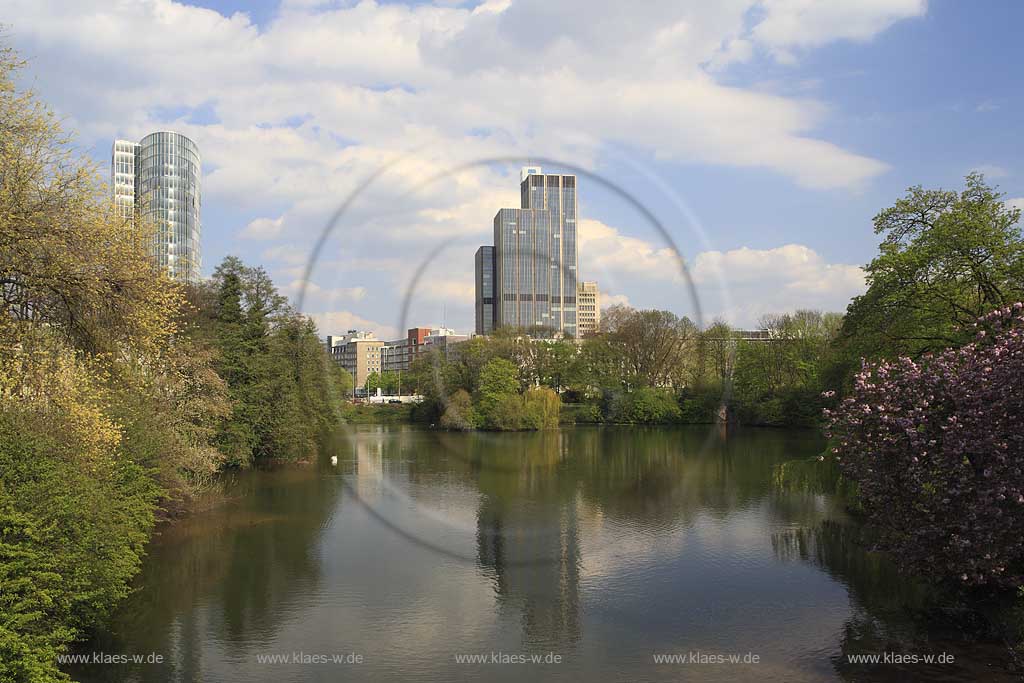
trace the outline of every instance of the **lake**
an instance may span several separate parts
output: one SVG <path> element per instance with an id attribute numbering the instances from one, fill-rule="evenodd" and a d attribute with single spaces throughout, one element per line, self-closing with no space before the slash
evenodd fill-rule
<path id="1" fill-rule="evenodd" d="M 318 464 L 239 472 L 225 478 L 226 503 L 159 529 L 131 595 L 104 630 L 75 651 L 124 659 L 68 669 L 82 681 L 548 681 L 946 681 L 1013 680 L 1003 644 L 971 638 L 948 620 L 922 620 L 918 615 L 930 596 L 919 586 L 899 576 L 884 557 L 866 551 L 841 496 L 807 464 L 825 445 L 816 432 L 706 427 L 581 427 L 529 434 L 446 433 L 403 426 L 365 426 L 343 432 Z M 848 656 L 889 657 L 878 664 L 852 663 Z"/>

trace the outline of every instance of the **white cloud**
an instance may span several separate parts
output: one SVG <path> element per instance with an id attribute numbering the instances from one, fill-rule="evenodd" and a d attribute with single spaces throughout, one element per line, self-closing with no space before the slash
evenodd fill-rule
<path id="1" fill-rule="evenodd" d="M 539 155 L 570 160 L 591 169 L 609 148 L 672 163 L 700 163 L 769 170 L 807 188 L 858 189 L 886 169 L 886 163 L 825 139 L 819 132 L 830 116 L 828 104 L 784 88 L 744 87 L 723 78 L 729 65 L 752 60 L 767 51 L 790 56 L 835 40 L 868 40 L 900 19 L 921 15 L 924 2 L 755 0 L 615 2 L 611 0 L 491 0 L 475 7 L 289 0 L 261 27 L 240 13 L 230 16 L 169 0 L 131 2 L 7 0 L 4 15 L 16 47 L 31 59 L 32 83 L 87 140 L 105 148 L 113 137 L 138 138 L 156 128 L 175 128 L 197 140 L 203 157 L 203 198 L 253 218 L 237 236 L 271 242 L 261 252 L 275 278 L 288 282 L 302 278 L 312 245 L 333 211 L 374 172 L 388 164 L 387 172 L 349 210 L 310 277 L 322 287 L 321 297 L 360 286 L 372 294 L 400 289 L 397 277 L 442 238 L 488 241 L 495 210 L 519 204 L 516 182 L 494 165 L 465 168 L 437 183 L 425 184 L 439 172 L 482 157 Z M 580 222 L 581 276 L 608 273 L 632 281 L 682 283 L 675 253 L 594 220 Z M 461 256 L 446 272 L 434 273 L 419 295 L 426 301 L 448 297 L 462 306 L 471 300 L 466 282 L 452 278 L 453 267 L 468 275 L 470 261 Z M 349 299 L 367 312 L 395 304 L 369 296 Z M 612 276 L 604 283 L 618 293 L 628 290 Z M 152 35 L 174 35 L 174 41 L 153 41 Z"/>
<path id="2" fill-rule="evenodd" d="M 1011 208 L 1020 210 L 1024 213 L 1024 197 L 1020 197 L 1016 198 L 1011 198 L 1006 200 L 1005 204 Z"/>
<path id="3" fill-rule="evenodd" d="M 1009 175 L 1008 171 L 1005 167 L 995 164 L 981 164 L 973 167 L 972 170 L 983 174 L 989 179 L 996 179 L 1005 177 Z"/>
<path id="4" fill-rule="evenodd" d="M 281 292 L 290 296 L 295 296 L 303 292 L 306 299 L 315 296 L 329 297 L 333 300 L 362 301 L 367 295 L 367 289 L 361 286 L 349 287 L 337 287 L 325 288 L 313 282 L 308 282 L 301 279 L 296 279 L 281 287 Z"/>
<path id="5" fill-rule="evenodd" d="M 471 304 L 475 303 L 475 286 L 472 278 L 450 279 L 437 279 L 428 277 L 419 283 L 413 293 L 414 297 L 424 297 L 435 301 Z"/>
<path id="6" fill-rule="evenodd" d="M 698 253 L 687 265 L 706 319 L 721 317 L 750 326 L 764 313 L 789 311 L 804 308 L 844 311 L 850 299 L 865 290 L 865 274 L 859 265 L 828 262 L 812 248 L 799 244 L 787 244 L 776 248 L 758 249 L 743 247 L 726 251 L 709 250 Z M 649 301 L 664 301 L 663 292 L 671 291 L 682 297 L 680 306 L 689 306 L 689 295 L 685 293 L 685 278 L 673 249 L 623 234 L 619 229 L 594 220 L 582 220 L 580 224 L 580 271 L 585 279 L 596 279 L 602 289 L 619 292 L 625 284 L 639 296 L 618 299 L 602 294 L 602 306 L 609 306 L 613 301 L 646 307 Z"/>
<path id="7" fill-rule="evenodd" d="M 828 262 L 814 250 L 804 245 L 788 244 L 773 249 L 753 249 L 745 247 L 727 251 L 709 251 L 698 254 L 694 261 L 693 276 L 701 296 L 708 302 L 706 313 L 708 318 L 720 317 L 738 324 L 751 325 L 764 313 L 792 311 L 798 309 L 816 309 L 828 311 L 844 311 L 850 299 L 866 290 L 864 269 L 857 265 Z"/>
<path id="8" fill-rule="evenodd" d="M 593 219 L 581 219 L 578 228 L 580 271 L 585 278 L 628 279 L 632 277 L 683 282 L 683 273 L 679 257 L 670 246 L 657 246 L 645 240 L 623 234 L 620 230 Z"/>
<path id="9" fill-rule="evenodd" d="M 364 318 L 350 311 L 342 310 L 337 311 L 320 312 L 307 314 L 316 322 L 320 335 L 340 335 L 350 330 L 371 331 L 380 339 L 385 340 L 398 339 L 398 335 L 395 327 Z"/>
<path id="10" fill-rule="evenodd" d="M 629 298 L 623 294 L 606 294 L 602 292 L 600 295 L 600 304 L 602 309 L 617 305 L 627 306 L 631 305 Z"/>
<path id="11" fill-rule="evenodd" d="M 763 18 L 750 29 L 747 25 L 759 0 L 726 0 L 714 3 L 657 0 L 640 5 L 589 0 L 493 2 L 475 9 L 371 2 L 328 8 L 294 4 L 283 7 L 265 27 L 256 27 L 241 13 L 226 18 L 214 11 L 162 0 L 129 4 L 82 2 L 70 6 L 35 0 L 13 0 L 4 15 L 28 54 L 40 54 L 48 88 L 79 129 L 104 138 L 140 134 L 160 123 L 173 123 L 196 135 L 208 166 L 207 193 L 251 200 L 300 199 L 353 184 L 391 152 L 432 141 L 448 153 L 494 148 L 543 150 L 550 156 L 578 158 L 609 142 L 625 143 L 669 159 L 773 169 L 808 187 L 853 187 L 884 171 L 886 165 L 812 135 L 827 111 L 819 103 L 721 85 L 710 74 L 726 64 L 751 58 L 754 42 L 774 47 L 817 46 L 841 38 L 868 39 L 900 19 L 920 15 L 924 5 L 918 1 L 813 3 L 767 0 Z M 216 123 L 170 121 L 162 110 L 203 105 L 215 113 Z M 177 37 L 174 41 L 152 41 L 154 31 Z"/>
<path id="12" fill-rule="evenodd" d="M 284 222 L 283 216 L 274 219 L 268 218 L 258 218 L 252 221 L 241 231 L 240 236 L 244 238 L 260 240 L 272 239 L 280 236 Z"/>
<path id="13" fill-rule="evenodd" d="M 763 0 L 761 4 L 766 16 L 752 30 L 752 38 L 772 49 L 783 61 L 794 59 L 789 49 L 818 47 L 837 40 L 867 41 L 898 21 L 923 16 L 927 8 L 927 0 Z"/>
<path id="14" fill-rule="evenodd" d="M 278 262 L 294 266 L 307 263 L 310 257 L 310 251 L 293 244 L 281 244 L 263 250 L 261 255 L 263 259 L 274 262 Z"/>

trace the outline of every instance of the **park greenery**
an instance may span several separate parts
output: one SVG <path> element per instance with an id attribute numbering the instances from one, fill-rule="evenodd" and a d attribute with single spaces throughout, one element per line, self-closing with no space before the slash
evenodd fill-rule
<path id="1" fill-rule="evenodd" d="M 93 164 L 81 157 L 51 111 L 32 94 L 14 88 L 18 58 L 7 48 L 0 55 L 0 367 L 0 681 L 65 681 L 55 658 L 126 595 L 156 521 L 179 514 L 219 470 L 279 459 L 300 460 L 315 456 L 320 439 L 339 419 L 352 382 L 325 354 L 313 322 L 293 309 L 262 270 L 228 256 L 209 281 L 186 286 L 172 281 L 146 255 L 161 226 L 127 222 L 117 214 Z M 609 307 L 596 334 L 576 341 L 510 328 L 454 346 L 448 355 L 423 353 L 402 376 L 377 376 L 373 387 L 425 397 L 405 415 L 448 429 L 541 430 L 565 421 L 651 424 L 725 421 L 768 426 L 817 426 L 825 413 L 831 444 L 825 465 L 839 471 L 884 547 L 908 570 L 964 587 L 1021 588 L 1024 574 L 1024 443 L 1019 431 L 1024 363 L 1024 248 L 1017 211 L 981 175 L 971 174 L 961 192 L 915 188 L 873 220 L 882 244 L 867 268 L 867 291 L 852 301 L 844 315 L 811 310 L 763 317 L 764 339 L 747 339 L 721 320 L 704 327 L 670 312 Z"/>
<path id="2" fill-rule="evenodd" d="M 0 324 L 0 681 L 51 681 L 68 679 L 57 667 L 57 655 L 107 614 L 127 593 L 156 520 L 179 513 L 220 468 L 247 465 L 269 457 L 299 459 L 315 453 L 318 433 L 331 426 L 346 380 L 324 353 L 313 324 L 287 306 L 263 271 L 227 258 L 210 283 L 188 288 L 172 281 L 147 255 L 159 226 L 128 223 L 117 214 L 96 167 L 73 152 L 73 143 L 49 109 L 30 92 L 18 92 L 12 82 L 20 63 L 10 50 L 0 51 L 0 287 L 4 310 Z"/>
<path id="3" fill-rule="evenodd" d="M 547 389 L 563 404 L 572 421 L 654 424 L 671 423 L 711 423 L 723 417 L 752 424 L 813 426 L 819 422 L 823 381 L 834 361 L 832 347 L 839 329 L 841 316 L 808 311 L 766 317 L 761 321 L 771 340 L 745 341 L 728 325 L 719 321 L 702 331 L 690 320 L 667 311 L 640 311 L 619 305 L 606 310 L 600 333 L 580 340 L 534 337 L 517 330 L 500 329 L 490 337 L 475 337 L 457 346 L 457 353 L 446 359 L 436 352 L 417 357 L 403 379 L 405 387 L 426 397 L 418 413 L 420 418 L 447 428 L 528 429 L 547 422 L 534 420 L 501 420 L 493 417 L 498 405 L 493 394 L 521 394 L 524 406 L 539 399 L 538 390 Z M 494 371 L 503 368 L 500 391 L 494 390 Z M 500 405 L 507 412 L 511 410 L 511 399 Z"/>
<path id="4" fill-rule="evenodd" d="M 837 345 L 839 358 L 846 368 L 861 363 L 849 379 L 841 370 L 835 383 L 842 400 L 828 416 L 827 432 L 833 445 L 825 459 L 837 461 L 839 469 L 856 490 L 856 502 L 878 534 L 878 542 L 907 570 L 959 589 L 1021 589 L 1024 585 L 1024 481 L 1022 477 L 1024 446 L 1020 430 L 1024 376 L 1024 326 L 1020 303 L 1024 298 L 1024 244 L 1019 227 L 1020 209 L 1011 208 L 979 175 L 971 174 L 962 193 L 911 189 L 908 196 L 875 217 L 876 232 L 884 234 L 879 255 L 868 266 L 868 291 L 850 304 Z"/>
<path id="5" fill-rule="evenodd" d="M 760 425 L 825 426 L 832 444 L 819 467 L 842 480 L 831 487 L 851 494 L 851 503 L 877 535 L 877 542 L 907 571 L 959 589 L 1024 588 L 1024 443 L 1019 428 L 1024 370 L 1024 246 L 1019 225 L 1020 213 L 978 174 L 970 174 L 961 192 L 911 188 L 905 198 L 875 216 L 875 231 L 882 236 L 879 253 L 866 267 L 868 291 L 851 302 L 845 315 L 807 311 L 761 318 L 762 339 L 746 339 L 721 321 L 703 329 L 667 311 L 644 311 L 618 306 L 606 310 L 599 333 L 579 341 L 510 330 L 468 341 L 448 360 L 432 353 L 415 361 L 406 381 L 425 396 L 421 416 L 448 428 L 522 428 L 527 422 L 502 419 L 515 411 L 510 397 L 544 387 L 560 398 L 570 419 L 580 422 L 660 423 L 726 421 Z"/>

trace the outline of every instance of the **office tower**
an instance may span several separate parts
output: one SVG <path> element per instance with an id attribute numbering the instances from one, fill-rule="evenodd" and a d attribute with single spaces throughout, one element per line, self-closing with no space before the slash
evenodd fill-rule
<path id="1" fill-rule="evenodd" d="M 580 282 L 577 297 L 577 322 L 578 336 L 581 338 L 596 333 L 600 326 L 600 294 L 596 281 Z"/>
<path id="2" fill-rule="evenodd" d="M 547 285 L 535 293 L 536 308 L 542 315 L 546 307 L 549 321 L 544 325 L 573 336 L 577 335 L 576 303 L 578 250 L 577 243 L 577 204 L 576 179 L 575 175 L 543 174 L 541 167 L 527 167 L 521 175 L 521 209 L 535 212 L 541 246 L 536 253 L 538 258 L 549 258 Z M 546 303 L 543 299 L 545 294 L 550 298 Z M 546 236 L 546 252 L 543 243 Z"/>
<path id="3" fill-rule="evenodd" d="M 186 282 L 199 281 L 201 266 L 200 236 L 201 232 L 201 161 L 197 145 L 184 135 L 172 132 L 156 132 L 146 136 L 138 143 L 122 140 L 115 140 L 112 152 L 112 189 L 115 203 L 122 217 L 133 221 L 138 220 L 151 225 L 154 231 L 151 253 L 161 266 L 167 269 L 172 278 Z"/>
<path id="4" fill-rule="evenodd" d="M 576 303 L 578 250 L 576 234 L 577 200 L 575 175 L 543 174 L 541 167 L 524 167 L 521 173 L 521 208 L 500 209 L 494 217 L 493 274 L 494 326 L 544 327 L 573 336 L 577 334 Z M 486 297 L 483 279 L 487 246 L 477 251 L 478 270 L 477 299 L 479 308 Z M 477 316 L 479 334 L 484 313 L 481 309 Z"/>
<path id="5" fill-rule="evenodd" d="M 475 333 L 481 335 L 488 335 L 493 331 L 495 324 L 494 246 L 480 246 L 475 255 Z"/>

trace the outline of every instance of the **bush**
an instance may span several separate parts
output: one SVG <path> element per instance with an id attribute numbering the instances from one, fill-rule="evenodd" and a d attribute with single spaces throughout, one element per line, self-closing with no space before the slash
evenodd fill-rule
<path id="1" fill-rule="evenodd" d="M 560 413 L 561 402 L 557 394 L 551 389 L 544 387 L 534 387 L 526 391 L 523 398 L 524 406 L 523 428 L 535 430 L 554 428 L 558 426 Z"/>
<path id="2" fill-rule="evenodd" d="M 99 409 L 87 377 L 69 360 L 65 362 L 64 392 L 51 407 L 28 401 L 5 403 L 0 410 L 0 587 L 0 681 L 37 681 L 64 680 L 53 656 L 87 628 L 100 622 L 129 590 L 128 582 L 140 565 L 144 546 L 154 523 L 159 488 L 126 448 L 131 444 Z"/>
<path id="3" fill-rule="evenodd" d="M 923 356 L 918 363 L 907 358 L 864 366 L 856 376 L 852 392 L 828 418 L 828 433 L 844 476 L 857 485 L 859 501 L 871 524 L 879 530 L 881 548 L 890 551 L 902 569 L 964 586 L 1020 587 L 1024 568 L 1024 437 L 1019 426 L 1024 409 L 1024 321 L 1021 303 L 982 319 L 976 340 L 961 348 Z"/>
<path id="4" fill-rule="evenodd" d="M 487 429 L 499 431 L 517 431 L 524 428 L 524 400 L 519 394 L 504 394 L 497 398 L 484 415 L 482 426 Z"/>
<path id="5" fill-rule="evenodd" d="M 464 431 L 471 430 L 476 426 L 478 419 L 469 394 L 464 390 L 460 389 L 451 396 L 440 418 L 440 424 L 442 428 Z"/>
<path id="6" fill-rule="evenodd" d="M 486 363 L 481 370 L 476 400 L 481 426 L 487 429 L 503 431 L 514 431 L 522 428 L 524 408 L 522 397 L 518 393 L 518 369 L 510 361 L 500 358 L 495 358 Z"/>
<path id="7" fill-rule="evenodd" d="M 611 416 L 613 421 L 626 423 L 649 424 L 659 424 L 679 422 L 682 414 L 674 396 L 666 390 L 645 387 L 618 396 L 611 404 Z"/>
<path id="8" fill-rule="evenodd" d="M 678 402 L 680 409 L 680 421 L 690 424 L 706 424 L 715 422 L 718 409 L 722 401 L 723 395 L 721 387 L 713 387 L 715 388 L 685 389 L 681 392 Z"/>
<path id="9" fill-rule="evenodd" d="M 600 406 L 592 403 L 582 403 L 580 404 L 566 404 L 561 407 L 560 414 L 560 421 L 569 424 L 576 424 L 599 423 L 603 422 L 603 417 L 601 411 Z"/>

